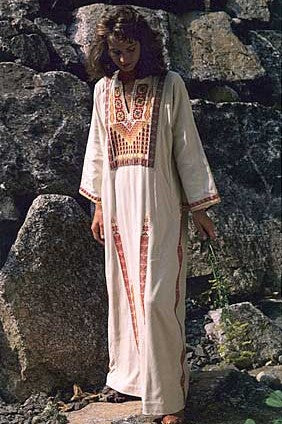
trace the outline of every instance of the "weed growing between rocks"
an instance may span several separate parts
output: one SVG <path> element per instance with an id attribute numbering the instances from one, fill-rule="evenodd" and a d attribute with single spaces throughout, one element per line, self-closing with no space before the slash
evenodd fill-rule
<path id="1" fill-rule="evenodd" d="M 207 258 L 212 271 L 213 278 L 209 281 L 211 285 L 210 289 L 203 293 L 204 297 L 211 303 L 211 309 L 217 309 L 221 308 L 221 321 L 219 327 L 220 332 L 225 336 L 218 347 L 218 351 L 224 362 L 235 365 L 239 368 L 244 368 L 250 366 L 255 355 L 255 353 L 251 348 L 251 342 L 248 338 L 248 327 L 249 323 L 245 322 L 243 323 L 233 318 L 228 308 L 229 304 L 230 290 L 230 284 L 225 275 L 221 272 L 218 257 L 210 239 L 208 239 L 202 243 L 201 251 L 208 250 Z"/>

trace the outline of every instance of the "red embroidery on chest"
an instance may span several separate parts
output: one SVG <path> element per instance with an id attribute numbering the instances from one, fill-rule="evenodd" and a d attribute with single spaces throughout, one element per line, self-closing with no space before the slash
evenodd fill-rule
<path id="1" fill-rule="evenodd" d="M 111 80 L 107 79 L 106 92 L 106 123 L 108 135 L 108 156 L 111 169 L 115 169 L 121 166 L 132 165 L 140 165 L 150 167 L 154 166 L 155 153 L 157 130 L 161 97 L 164 81 L 164 77 L 160 77 L 154 80 L 156 84 L 142 83 L 136 83 L 133 90 L 132 106 L 129 112 L 127 111 L 121 85 L 117 81 L 112 81 L 115 84 L 119 84 L 111 90 Z"/>

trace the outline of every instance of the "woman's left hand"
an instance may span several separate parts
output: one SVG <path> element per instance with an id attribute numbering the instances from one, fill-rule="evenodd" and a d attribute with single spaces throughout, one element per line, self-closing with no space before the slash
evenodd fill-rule
<path id="1" fill-rule="evenodd" d="M 213 222 L 207 214 L 205 210 L 203 209 L 192 212 L 192 216 L 194 224 L 199 232 L 200 236 L 205 241 L 208 237 L 215 241 L 216 238 L 215 227 Z"/>

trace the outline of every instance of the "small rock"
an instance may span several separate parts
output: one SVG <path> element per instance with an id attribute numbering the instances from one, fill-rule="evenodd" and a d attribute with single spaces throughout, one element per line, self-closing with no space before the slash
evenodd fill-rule
<path id="1" fill-rule="evenodd" d="M 258 381 L 274 389 L 276 389 L 280 387 L 281 386 L 279 378 L 273 374 L 262 371 L 263 372 L 258 373 L 256 377 L 257 381 Z"/>

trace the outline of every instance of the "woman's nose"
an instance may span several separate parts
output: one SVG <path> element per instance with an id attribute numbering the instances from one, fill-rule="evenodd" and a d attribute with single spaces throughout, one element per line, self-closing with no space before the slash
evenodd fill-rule
<path id="1" fill-rule="evenodd" d="M 120 58 L 120 62 L 123 63 L 127 63 L 127 59 L 126 55 L 121 55 Z"/>

